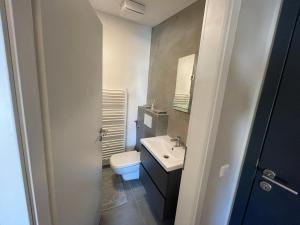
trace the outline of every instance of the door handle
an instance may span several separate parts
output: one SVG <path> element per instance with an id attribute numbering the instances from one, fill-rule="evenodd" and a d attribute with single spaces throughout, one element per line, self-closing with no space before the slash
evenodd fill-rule
<path id="1" fill-rule="evenodd" d="M 108 129 L 100 128 L 99 133 L 100 135 L 105 136 L 108 134 Z"/>
<path id="2" fill-rule="evenodd" d="M 295 195 L 298 195 L 298 192 L 278 182 L 264 175 L 261 177 L 272 183 L 275 185 L 276 185 L 289 192 Z"/>
<path id="3" fill-rule="evenodd" d="M 103 137 L 105 137 L 108 133 L 108 129 L 100 128 L 98 134 L 99 132 L 98 138 L 97 136 L 96 142 L 100 141 L 100 143 L 103 139 Z"/>
<path id="4" fill-rule="evenodd" d="M 298 192 L 278 182 L 274 180 L 276 175 L 276 173 L 271 170 L 267 169 L 266 168 L 263 172 L 262 178 L 263 178 L 273 184 L 278 186 L 283 189 L 295 195 L 298 195 Z"/>

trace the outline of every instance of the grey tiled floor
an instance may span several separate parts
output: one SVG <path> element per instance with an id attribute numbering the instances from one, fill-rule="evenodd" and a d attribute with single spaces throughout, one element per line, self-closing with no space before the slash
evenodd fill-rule
<path id="1" fill-rule="evenodd" d="M 147 201 L 147 198 L 145 190 L 143 186 L 139 180 L 128 181 L 124 181 L 121 179 L 117 179 L 121 182 L 123 182 L 124 187 L 127 197 L 127 203 L 115 208 L 102 212 L 101 220 L 100 225 L 174 225 L 173 221 L 169 221 L 161 222 L 153 213 Z M 115 176 L 110 168 L 104 168 L 103 171 L 103 181 L 111 178 L 112 180 L 114 175 Z M 103 195 L 108 192 L 113 190 L 103 190 Z"/>

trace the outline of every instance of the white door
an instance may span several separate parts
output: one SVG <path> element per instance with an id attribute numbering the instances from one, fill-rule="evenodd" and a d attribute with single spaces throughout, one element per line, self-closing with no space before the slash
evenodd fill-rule
<path id="1" fill-rule="evenodd" d="M 55 225 L 98 225 L 101 212 L 100 196 L 101 162 L 101 154 L 100 143 L 96 141 L 101 124 L 101 119 L 102 41 L 102 26 L 88 0 L 39 0 L 40 4 L 34 11 L 37 29 L 38 58 L 39 59 L 43 114 L 45 121 L 45 133 L 47 148 L 47 156 L 52 207 Z"/>
<path id="2" fill-rule="evenodd" d="M 14 98 L 14 89 L 9 45 L 4 0 L 0 0 L 0 79 L 0 182 L 0 225 L 30 225 L 30 207 L 27 203 L 26 190 L 27 185 L 22 164 L 23 159 L 22 154 L 22 146 L 19 141 L 19 136 L 18 121 Z"/>

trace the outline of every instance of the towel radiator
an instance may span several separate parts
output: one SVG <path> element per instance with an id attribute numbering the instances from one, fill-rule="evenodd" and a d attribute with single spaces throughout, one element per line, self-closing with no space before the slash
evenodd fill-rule
<path id="1" fill-rule="evenodd" d="M 108 131 L 107 134 L 103 137 L 102 144 L 102 153 L 103 165 L 107 164 L 109 159 L 111 155 L 118 153 L 124 152 L 126 148 L 126 138 L 127 116 L 127 90 L 117 90 L 103 89 L 102 98 L 102 127 Z"/>

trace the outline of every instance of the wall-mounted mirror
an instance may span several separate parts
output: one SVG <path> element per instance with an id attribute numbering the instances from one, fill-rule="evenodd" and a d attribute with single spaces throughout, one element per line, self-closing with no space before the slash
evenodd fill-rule
<path id="1" fill-rule="evenodd" d="M 173 103 L 173 108 L 180 111 L 185 112 L 189 112 L 190 110 L 191 96 L 191 92 L 192 82 L 194 77 L 193 72 L 194 74 L 195 53 L 187 56 L 179 58 L 178 62 L 177 71 L 176 87 L 175 92 Z"/>

